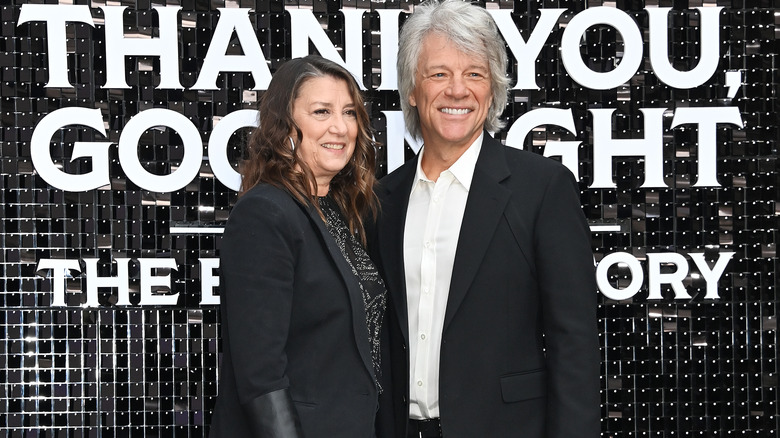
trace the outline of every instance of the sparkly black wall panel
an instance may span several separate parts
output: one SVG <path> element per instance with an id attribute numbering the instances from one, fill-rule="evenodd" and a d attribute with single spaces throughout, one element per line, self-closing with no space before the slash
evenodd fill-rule
<path id="1" fill-rule="evenodd" d="M 380 176 L 414 154 L 414 140 L 404 141 L 394 74 L 393 34 L 416 2 L 372 1 L 74 1 L 70 4 L 9 0 L 0 5 L 0 143 L 0 242 L 0 434 L 13 437 L 148 436 L 203 436 L 216 399 L 220 357 L 217 267 L 221 230 L 236 199 L 235 170 L 257 101 L 269 76 L 285 60 L 308 51 L 341 58 L 364 83 L 380 149 Z M 505 1 L 480 3 L 494 14 L 508 45 L 513 89 L 505 113 L 508 127 L 495 135 L 509 144 L 562 160 L 577 176 L 598 265 L 603 437 L 776 437 L 780 429 L 777 352 L 777 249 L 780 188 L 778 181 L 778 40 L 780 17 L 776 0 L 708 2 L 678 1 L 557 2 Z"/>

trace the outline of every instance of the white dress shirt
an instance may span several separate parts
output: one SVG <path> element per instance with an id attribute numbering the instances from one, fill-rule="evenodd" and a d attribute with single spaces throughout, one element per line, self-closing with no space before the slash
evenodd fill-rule
<path id="1" fill-rule="evenodd" d="M 424 147 L 418 159 L 416 175 L 410 194 L 405 226 L 403 246 L 409 329 L 410 379 L 410 419 L 439 418 L 439 367 L 442 332 L 456 249 L 469 189 L 483 138 L 483 133 L 449 169 L 442 172 L 436 181 L 429 180 L 421 166 Z"/>

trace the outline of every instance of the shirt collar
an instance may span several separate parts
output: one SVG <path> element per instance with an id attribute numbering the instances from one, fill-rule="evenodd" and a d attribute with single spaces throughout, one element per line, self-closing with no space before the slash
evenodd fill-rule
<path id="1" fill-rule="evenodd" d="M 481 148 L 484 135 L 484 130 L 475 141 L 458 159 L 451 167 L 444 171 L 450 171 L 457 181 L 469 191 L 474 172 Z M 423 145 L 418 156 L 414 183 L 411 190 L 413 193 L 420 181 L 431 181 L 425 174 L 421 166 L 422 157 L 425 150 Z"/>

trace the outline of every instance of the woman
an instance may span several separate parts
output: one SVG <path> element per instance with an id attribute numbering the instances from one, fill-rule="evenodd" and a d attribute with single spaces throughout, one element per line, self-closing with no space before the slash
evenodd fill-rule
<path id="1" fill-rule="evenodd" d="M 316 55 L 288 61 L 277 70 L 260 102 L 260 126 L 249 139 L 249 154 L 242 167 L 242 193 L 227 222 L 221 245 L 221 297 L 222 361 L 219 394 L 211 425 L 210 437 L 346 437 L 365 438 L 373 436 L 378 395 L 379 329 L 385 306 L 385 286 L 361 244 L 365 244 L 363 218 L 375 212 L 377 203 L 373 192 L 375 153 L 368 118 L 357 83 L 345 68 Z"/>

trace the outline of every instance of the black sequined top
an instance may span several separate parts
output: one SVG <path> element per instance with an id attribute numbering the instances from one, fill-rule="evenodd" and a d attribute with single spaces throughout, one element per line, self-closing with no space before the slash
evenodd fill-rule
<path id="1" fill-rule="evenodd" d="M 371 349 L 371 355 L 377 383 L 381 365 L 380 354 L 380 334 L 381 324 L 386 305 L 386 287 L 376 267 L 359 241 L 349 230 L 345 220 L 338 206 L 330 196 L 318 197 L 320 208 L 326 220 L 328 231 L 333 237 L 357 279 L 361 290 L 364 303 L 368 330 L 368 338 Z"/>

